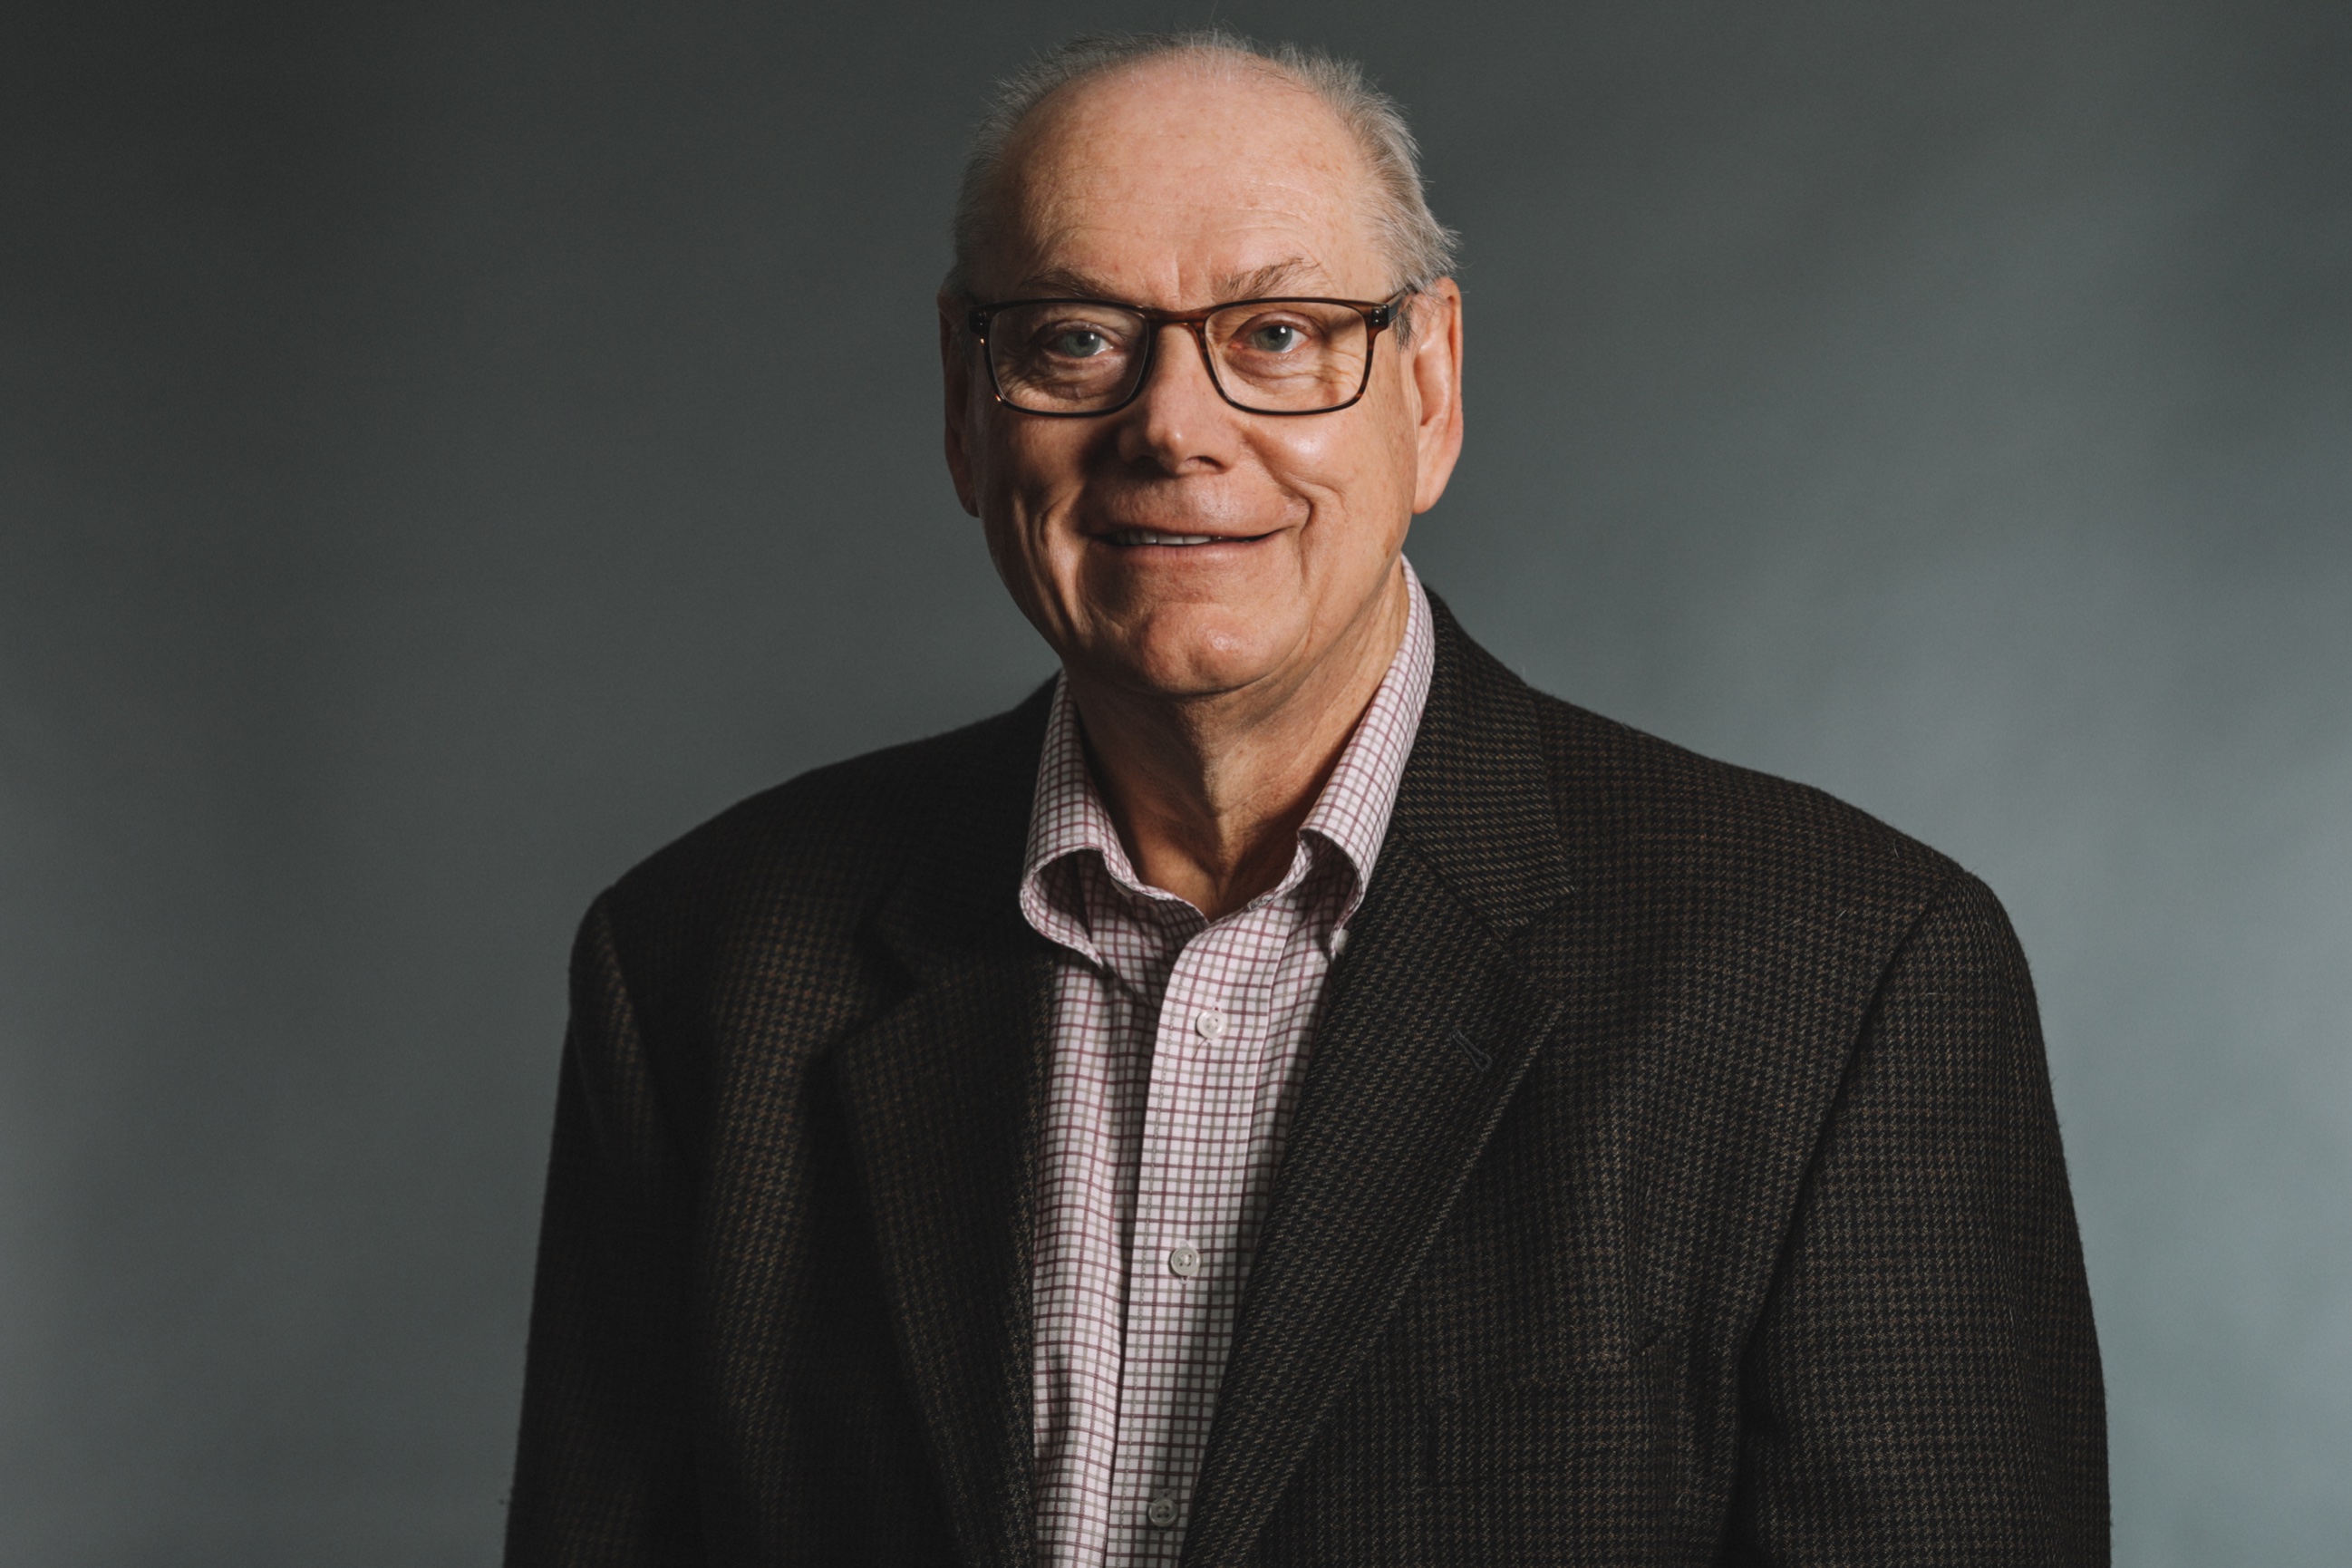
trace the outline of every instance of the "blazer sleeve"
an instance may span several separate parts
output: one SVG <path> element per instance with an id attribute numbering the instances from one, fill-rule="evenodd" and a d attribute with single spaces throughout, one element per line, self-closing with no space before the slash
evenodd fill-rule
<path id="1" fill-rule="evenodd" d="M 1741 1433 L 1729 1561 L 1769 1564 L 2106 1564 L 2108 1531 L 2103 1385 L 2088 1293 L 2030 976 L 2008 920 L 1988 888 L 1959 874 L 1932 903 L 1886 971 L 1828 1121 L 1743 1369 Z"/>
<path id="2" fill-rule="evenodd" d="M 664 1114 L 615 951 L 607 906 L 600 900 L 583 921 L 572 954 L 571 1000 L 534 1289 L 520 1432 L 505 1548 L 508 1568 L 641 1568 L 700 1562 L 689 1466 L 685 1361 L 688 1206 L 674 1131 Z"/>

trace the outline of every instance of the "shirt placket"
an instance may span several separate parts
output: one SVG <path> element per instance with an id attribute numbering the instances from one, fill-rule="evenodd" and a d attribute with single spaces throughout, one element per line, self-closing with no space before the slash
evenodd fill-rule
<path id="1" fill-rule="evenodd" d="M 1264 1042 L 1239 977 L 1247 972 L 1242 957 L 1263 914 L 1254 912 L 1202 931 L 1184 948 L 1169 975 L 1154 1035 L 1127 1273 L 1129 1292 L 1118 1469 L 1114 1488 L 1114 1537 L 1129 1544 L 1113 1562 L 1173 1564 L 1179 1555 L 1235 1307 L 1234 1227 L 1247 1177 L 1256 1059 Z"/>

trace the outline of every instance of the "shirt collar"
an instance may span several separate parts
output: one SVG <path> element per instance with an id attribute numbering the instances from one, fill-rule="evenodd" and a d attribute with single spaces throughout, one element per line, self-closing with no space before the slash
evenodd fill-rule
<path id="1" fill-rule="evenodd" d="M 1434 657 L 1433 619 L 1419 579 L 1407 561 L 1408 622 L 1400 647 L 1301 829 L 1335 849 L 1351 874 L 1351 888 L 1333 923 L 1344 926 L 1368 889 L 1428 694 Z M 1030 925 L 1047 939 L 1099 962 L 1101 956 L 1087 933 L 1082 910 L 1053 897 L 1047 872 L 1060 861 L 1092 852 L 1113 880 L 1134 896 L 1180 902 L 1173 895 L 1141 884 L 1091 778 L 1078 715 L 1064 679 L 1056 681 L 1041 755 L 1020 889 L 1020 904 Z M 1301 854 L 1277 892 L 1297 883 L 1303 870 Z"/>
<path id="2" fill-rule="evenodd" d="M 1356 873 L 1356 889 L 1339 916 L 1344 924 L 1370 883 L 1426 701 L 1434 661 L 1433 621 L 1424 593 L 1409 563 L 1404 563 L 1409 602 L 1406 633 L 1392 661 L 1301 831 L 1319 835 L 1345 856 Z"/>

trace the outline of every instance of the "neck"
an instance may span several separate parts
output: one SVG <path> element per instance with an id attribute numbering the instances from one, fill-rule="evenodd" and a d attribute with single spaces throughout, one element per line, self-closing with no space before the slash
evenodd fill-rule
<path id="1" fill-rule="evenodd" d="M 1069 692 L 1083 721 L 1094 776 L 1137 873 L 1148 884 L 1183 898 L 1214 921 L 1278 884 L 1292 862 L 1297 837 L 1403 640 L 1409 612 L 1409 590 L 1401 563 L 1374 597 L 1322 657 L 1282 680 L 1203 697 L 1166 698 L 1066 671 Z"/>

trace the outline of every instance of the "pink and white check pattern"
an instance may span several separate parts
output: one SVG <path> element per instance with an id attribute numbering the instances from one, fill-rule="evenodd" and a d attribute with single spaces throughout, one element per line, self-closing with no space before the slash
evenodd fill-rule
<path id="1" fill-rule="evenodd" d="M 1043 749 L 1020 897 L 1028 922 L 1060 947 L 1033 1273 L 1036 1530 L 1040 1563 L 1057 1568 L 1176 1563 L 1241 1294 L 1265 1212 L 1332 962 L 1370 878 L 1426 697 L 1434 652 L 1429 608 L 1408 564 L 1409 626 L 1397 655 L 1303 827 L 1289 871 L 1275 889 L 1213 924 L 1185 900 L 1140 884 L 1090 777 L 1077 716 L 1065 689 L 1056 689 Z"/>

